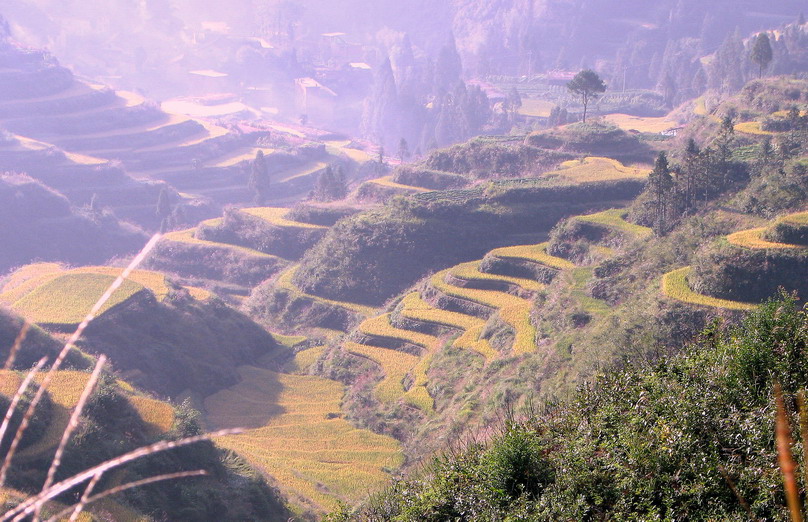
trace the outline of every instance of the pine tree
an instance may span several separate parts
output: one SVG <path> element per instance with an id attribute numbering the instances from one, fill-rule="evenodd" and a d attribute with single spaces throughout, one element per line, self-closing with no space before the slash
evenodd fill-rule
<path id="1" fill-rule="evenodd" d="M 579 96 L 584 109 L 582 121 L 586 122 L 587 109 L 590 102 L 600 94 L 606 91 L 606 86 L 600 77 L 592 70 L 587 69 L 579 72 L 567 85 L 568 90 L 573 94 Z"/>
<path id="2" fill-rule="evenodd" d="M 406 139 L 402 137 L 399 142 L 398 153 L 399 162 L 402 164 L 410 157 L 409 147 Z"/>
<path id="3" fill-rule="evenodd" d="M 170 196 L 165 186 L 160 190 L 156 207 L 156 215 L 162 220 L 166 220 L 170 216 L 172 209 L 171 201 L 170 200 Z"/>
<path id="4" fill-rule="evenodd" d="M 682 164 L 682 174 L 684 186 L 684 196 L 685 210 L 696 208 L 698 197 L 702 190 L 702 170 L 701 153 L 698 146 L 693 138 L 690 138 L 687 143 Z"/>
<path id="5" fill-rule="evenodd" d="M 655 211 L 654 230 L 657 235 L 664 235 L 667 231 L 668 202 L 671 188 L 673 187 L 673 181 L 667 157 L 664 151 L 659 153 L 655 163 L 655 166 L 649 177 L 649 183 L 654 199 Z"/>
<path id="6" fill-rule="evenodd" d="M 248 186 L 254 194 L 254 201 L 257 206 L 264 206 L 269 193 L 270 179 L 268 168 L 263 150 L 258 150 L 252 163 L 250 176 L 248 182 Z"/>
<path id="7" fill-rule="evenodd" d="M 773 53 L 769 38 L 767 33 L 761 32 L 756 39 L 750 54 L 750 59 L 759 66 L 759 78 L 762 77 L 763 70 L 767 68 L 773 59 Z"/>

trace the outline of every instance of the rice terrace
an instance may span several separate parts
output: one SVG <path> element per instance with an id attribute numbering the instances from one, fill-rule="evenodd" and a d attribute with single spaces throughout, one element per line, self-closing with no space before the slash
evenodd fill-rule
<path id="1" fill-rule="evenodd" d="M 799 0 L 666 0 L 440 1 L 189 0 L 18 0 L 0 5 L 0 405 L 0 521 L 314 521 L 803 520 L 808 514 L 808 52 L 807 6 Z"/>

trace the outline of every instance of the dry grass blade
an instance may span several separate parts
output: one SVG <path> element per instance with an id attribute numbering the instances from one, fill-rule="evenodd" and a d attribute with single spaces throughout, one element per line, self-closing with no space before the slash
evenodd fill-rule
<path id="1" fill-rule="evenodd" d="M 7 512 L 3 514 L 2 521 L 20 521 L 33 512 L 36 505 L 52 499 L 98 474 L 103 473 L 127 463 L 153 454 L 213 438 L 243 433 L 243 429 L 229 429 L 216 432 L 186 438 L 174 441 L 162 441 L 142 447 L 120 456 L 109 460 L 74 475 L 53 485 L 47 490 L 29 498 Z"/>
<path id="2" fill-rule="evenodd" d="M 719 471 L 738 501 L 750 517 L 749 520 L 757 520 L 753 513 L 749 504 L 743 496 L 742 496 L 735 483 L 731 478 L 723 466 L 719 466 Z"/>
<path id="3" fill-rule="evenodd" d="M 79 502 L 76 504 L 70 517 L 68 522 L 75 522 L 80 514 L 88 502 L 91 494 L 97 484 L 103 475 L 103 473 L 95 474 L 88 484 Z M 56 518 L 57 518 L 61 515 L 57 515 Z M 67 509 L 63 511 L 69 511 Z"/>
<path id="4" fill-rule="evenodd" d="M 11 369 L 15 361 L 17 353 L 21 347 L 27 335 L 31 325 L 31 324 L 25 319 L 13 344 L 8 357 L 3 368 L 5 370 Z"/>
<path id="5" fill-rule="evenodd" d="M 795 474 L 796 464 L 793 458 L 791 448 L 792 443 L 788 418 L 780 385 L 778 382 L 775 386 L 775 393 L 777 410 L 776 415 L 776 439 L 779 464 L 783 477 L 785 491 L 792 522 L 803 522 L 799 490 Z"/>
<path id="6" fill-rule="evenodd" d="M 22 382 L 18 390 L 13 397 L 0 428 L 0 444 L 4 439 L 7 430 L 14 412 L 19 402 L 37 373 L 43 367 L 47 360 L 44 356 L 28 373 Z"/>
<path id="7" fill-rule="evenodd" d="M 205 476 L 209 474 L 204 470 L 196 470 L 194 471 L 180 472 L 155 476 L 121 485 L 88 498 L 84 502 L 77 505 L 76 507 L 82 509 L 87 505 L 112 495 L 126 490 L 161 481 L 198 476 Z M 71 506 L 49 518 L 46 522 L 56 522 L 66 515 L 75 508 Z M 75 520 L 71 515 L 71 520 Z"/>
<path id="8" fill-rule="evenodd" d="M 77 404 L 72 413 L 67 426 L 64 431 L 49 469 L 41 491 L 46 491 L 53 483 L 57 471 L 61 463 L 65 448 L 73 433 L 78 426 L 81 414 L 99 378 L 101 371 L 105 365 L 107 360 L 106 356 L 101 355 L 97 361 L 95 368 L 90 378 L 87 382 Z M 34 520 L 38 519 L 42 504 L 38 504 L 35 511 Z"/>
<path id="9" fill-rule="evenodd" d="M 803 445 L 803 468 L 802 472 L 804 485 L 808 483 L 808 408 L 808 404 L 806 404 L 806 393 L 804 389 L 798 392 L 797 399 L 799 411 L 799 420 L 801 437 Z"/>
<path id="10" fill-rule="evenodd" d="M 97 312 L 111 296 L 114 291 L 126 280 L 134 269 L 140 264 L 156 245 L 162 236 L 156 233 L 120 275 L 116 279 L 96 303 L 86 317 L 71 336 L 58 355 L 45 377 L 25 414 L 17 431 L 0 470 L 0 487 L 4 486 L 9 468 L 23 435 L 27 428 L 39 403 L 42 399 L 48 387 L 70 350 L 78 340 Z"/>

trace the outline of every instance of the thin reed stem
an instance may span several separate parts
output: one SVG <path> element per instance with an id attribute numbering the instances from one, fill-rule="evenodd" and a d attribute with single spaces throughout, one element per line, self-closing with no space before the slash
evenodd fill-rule
<path id="1" fill-rule="evenodd" d="M 75 506 L 68 522 L 75 522 L 82 511 L 88 502 L 88 500 L 95 487 L 103 475 L 103 471 L 102 473 L 95 474 L 88 484 L 79 502 Z"/>
<path id="2" fill-rule="evenodd" d="M 792 522 L 803 522 L 799 490 L 795 474 L 796 465 L 791 450 L 792 443 L 788 415 L 786 411 L 781 386 L 776 382 L 775 387 L 775 393 L 777 409 L 776 418 L 776 434 L 779 466 L 782 472 L 787 502 L 791 515 Z"/>
<path id="3" fill-rule="evenodd" d="M 20 330 L 15 339 L 3 368 L 5 370 L 11 369 L 16 359 L 16 356 L 26 338 L 31 325 L 27 320 L 23 320 Z"/>
<path id="4" fill-rule="evenodd" d="M 22 382 L 18 390 L 12 399 L 1 426 L 0 427 L 0 445 L 5 438 L 5 435 L 16 408 L 19 402 L 24 395 L 38 371 L 43 367 L 47 360 L 44 356 L 28 373 Z"/>
<path id="5" fill-rule="evenodd" d="M 61 463 L 65 449 L 73 433 L 78 426 L 81 414 L 90 396 L 94 389 L 107 360 L 106 356 L 102 355 L 97 360 L 94 370 L 84 388 L 77 404 L 72 413 L 67 426 L 63 432 L 61 439 L 50 465 L 47 476 L 41 491 L 47 490 L 54 481 L 56 473 Z M 41 506 L 35 510 L 34 517 L 35 520 L 39 518 L 39 512 Z"/>

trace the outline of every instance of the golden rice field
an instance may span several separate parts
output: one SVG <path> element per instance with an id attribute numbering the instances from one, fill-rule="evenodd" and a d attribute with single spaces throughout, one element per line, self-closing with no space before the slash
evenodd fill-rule
<path id="1" fill-rule="evenodd" d="M 393 402 L 403 397 L 406 391 L 403 384 L 404 379 L 419 362 L 419 357 L 400 351 L 360 344 L 352 342 L 346 342 L 344 347 L 349 352 L 369 359 L 379 365 L 385 376 L 375 389 L 376 397 L 383 402 Z"/>
<path id="2" fill-rule="evenodd" d="M 137 412 L 142 421 L 146 424 L 149 432 L 153 436 L 163 434 L 171 430 L 175 419 L 173 407 L 168 403 L 147 397 L 134 395 L 128 397 L 129 402 Z"/>
<path id="3" fill-rule="evenodd" d="M 653 233 L 652 229 L 631 223 L 625 220 L 627 210 L 618 208 L 608 210 L 594 214 L 574 217 L 576 220 L 606 227 L 635 237 L 642 238 L 650 237 Z"/>
<path id="4" fill-rule="evenodd" d="M 310 299 L 326 303 L 356 312 L 366 316 L 371 316 L 375 309 L 371 307 L 354 303 L 332 300 L 309 294 L 303 292 L 294 285 L 293 280 L 294 274 L 299 265 L 295 265 L 288 270 L 279 275 L 275 283 L 277 287 Z"/>
<path id="5" fill-rule="evenodd" d="M 767 241 L 761 236 L 768 230 L 764 227 L 740 231 L 727 236 L 727 241 L 731 244 L 741 247 L 751 249 L 795 249 L 804 248 L 803 246 L 785 243 Z"/>
<path id="6" fill-rule="evenodd" d="M 479 268 L 481 260 L 456 265 L 452 270 L 452 275 L 460 279 L 468 281 L 482 281 L 503 282 L 515 285 L 527 291 L 538 291 L 544 289 L 545 285 L 535 280 L 525 278 L 506 276 L 481 272 Z"/>
<path id="7" fill-rule="evenodd" d="M 397 328 L 390 323 L 390 313 L 376 316 L 364 321 L 359 325 L 358 330 L 364 334 L 377 336 L 404 341 L 424 348 L 428 349 L 438 343 L 438 338 L 427 334 L 411 330 Z"/>
<path id="8" fill-rule="evenodd" d="M 342 384 L 317 377 L 285 375 L 253 367 L 243 367 L 238 370 L 243 379 L 238 385 L 208 397 L 205 402 L 209 422 L 216 428 L 221 428 L 260 424 L 242 434 L 218 438 L 217 444 L 238 452 L 255 466 L 274 478 L 279 488 L 296 504 L 311 506 L 321 511 L 335 509 L 338 500 L 356 504 L 368 493 L 384 486 L 389 479 L 388 470 L 397 469 L 404 461 L 399 443 L 394 439 L 355 427 L 341 417 L 340 405 L 344 391 Z"/>
<path id="9" fill-rule="evenodd" d="M 438 290 L 447 295 L 485 305 L 497 309 L 501 319 L 515 329 L 515 337 L 513 351 L 518 354 L 534 351 L 536 331 L 530 320 L 531 302 L 508 293 L 486 290 L 457 287 L 446 282 L 445 278 L 453 269 L 448 269 L 434 275 L 430 281 L 431 285 Z"/>
<path id="10" fill-rule="evenodd" d="M 634 130 L 646 133 L 660 133 L 669 129 L 679 126 L 678 122 L 666 116 L 658 117 L 640 117 L 617 113 L 604 116 L 604 120 L 609 122 L 626 131 Z"/>
<path id="11" fill-rule="evenodd" d="M 256 207 L 254 208 L 244 208 L 242 211 L 265 221 L 273 225 L 280 227 L 299 228 L 322 229 L 326 229 L 329 227 L 285 219 L 285 216 L 289 213 L 290 209 L 286 208 L 264 207 Z"/>
<path id="12" fill-rule="evenodd" d="M 664 295 L 677 300 L 691 304 L 735 310 L 751 310 L 758 306 L 754 304 L 715 298 L 695 293 L 691 290 L 687 281 L 687 275 L 691 272 L 691 267 L 685 267 L 670 272 L 662 276 L 661 290 Z"/>
<path id="13" fill-rule="evenodd" d="M 326 349 L 324 346 L 319 346 L 305 349 L 297 352 L 292 360 L 286 366 L 285 370 L 290 373 L 301 374 L 307 373 L 312 365 L 322 356 Z"/>
<path id="14" fill-rule="evenodd" d="M 579 160 L 571 160 L 563 162 L 559 169 L 545 173 L 546 177 L 559 177 L 574 182 L 607 181 L 625 179 L 646 179 L 651 170 L 633 167 L 627 167 L 618 161 L 603 157 L 587 157 Z"/>
<path id="15" fill-rule="evenodd" d="M 457 348 L 474 351 L 480 354 L 488 360 L 495 359 L 499 355 L 491 346 L 487 339 L 479 339 L 486 322 L 480 318 L 456 312 L 448 311 L 433 307 L 424 301 L 416 291 L 407 295 L 402 301 L 401 315 L 406 318 L 449 326 L 464 331 L 451 345 Z"/>
<path id="16" fill-rule="evenodd" d="M 392 176 L 387 176 L 379 178 L 373 179 L 367 182 L 382 186 L 411 192 L 430 192 L 431 190 L 426 188 L 407 185 L 400 184 L 392 181 Z"/>
<path id="17" fill-rule="evenodd" d="M 277 175 L 278 176 L 282 176 L 278 181 L 279 183 L 286 182 L 313 174 L 323 169 L 328 165 L 324 162 L 315 162 L 311 163 L 308 163 L 301 166 L 292 168 Z"/>
<path id="18" fill-rule="evenodd" d="M 217 159 L 209 165 L 222 168 L 234 166 L 244 161 L 250 161 L 254 159 L 258 151 L 262 151 L 266 155 L 272 154 L 275 150 L 273 149 L 262 147 L 252 147 L 245 149 L 239 149 L 232 153 Z"/>
<path id="19" fill-rule="evenodd" d="M 774 132 L 762 130 L 761 123 L 762 122 L 754 121 L 747 122 L 739 123 L 735 125 L 735 131 L 747 134 L 758 135 L 768 135 L 770 136 L 775 134 Z"/>
<path id="20" fill-rule="evenodd" d="M 303 336 L 286 335 L 272 332 L 272 336 L 275 340 L 277 342 L 282 345 L 290 348 L 302 342 L 307 340 L 307 337 Z"/>
<path id="21" fill-rule="evenodd" d="M 545 242 L 537 245 L 523 245 L 493 249 L 489 254 L 501 258 L 510 258 L 531 261 L 553 268 L 560 270 L 571 269 L 575 267 L 573 263 L 565 259 L 547 254 L 546 249 L 549 244 Z"/>
<path id="22" fill-rule="evenodd" d="M 802 226 L 808 226 L 808 212 L 799 212 L 801 213 L 796 213 L 785 216 L 779 219 L 779 221 L 795 225 Z"/>
<path id="23" fill-rule="evenodd" d="M 46 282 L 12 304 L 13 309 L 34 323 L 61 325 L 75 325 L 80 323 L 116 278 L 112 275 L 81 273 L 66 273 Z M 97 315 L 101 315 L 144 290 L 144 286 L 126 279 L 101 308 Z"/>

